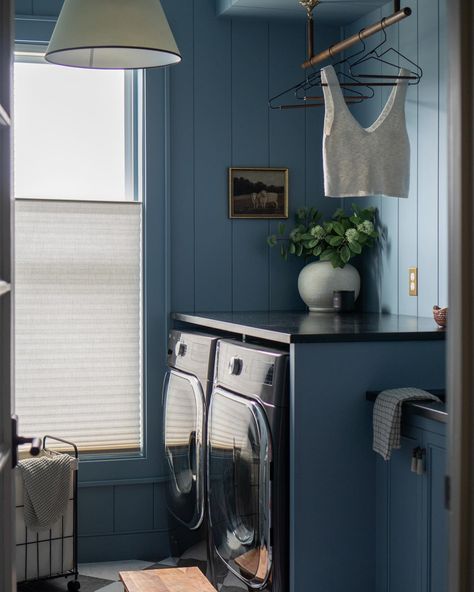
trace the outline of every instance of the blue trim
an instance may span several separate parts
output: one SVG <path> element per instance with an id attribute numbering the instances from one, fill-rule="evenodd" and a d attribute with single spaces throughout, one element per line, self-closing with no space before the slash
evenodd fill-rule
<path id="1" fill-rule="evenodd" d="M 25 15 L 16 15 L 15 20 L 15 39 L 16 43 L 36 44 L 48 44 L 51 38 L 57 19 L 56 17 L 37 16 Z"/>
<path id="2" fill-rule="evenodd" d="M 167 346 L 169 289 L 164 278 L 169 277 L 169 257 L 167 221 L 169 217 L 169 175 L 167 171 L 169 137 L 168 112 L 169 106 L 167 77 L 163 71 L 144 72 L 144 119 L 143 157 L 144 161 L 143 232 L 143 291 L 144 295 L 143 328 L 144 343 L 143 362 L 144 393 L 143 400 L 143 456 L 134 458 L 109 458 L 81 461 L 80 482 L 110 485 L 112 480 L 121 480 L 132 485 L 136 479 L 151 479 L 157 483 L 167 478 L 155 475 L 164 475 L 161 452 L 161 397 L 162 379 L 164 375 Z M 152 109 L 147 109 L 147 105 L 152 105 Z"/>

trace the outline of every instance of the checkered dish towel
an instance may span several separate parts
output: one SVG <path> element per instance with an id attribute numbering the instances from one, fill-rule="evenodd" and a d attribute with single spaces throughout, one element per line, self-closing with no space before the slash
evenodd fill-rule
<path id="1" fill-rule="evenodd" d="M 24 509 L 26 526 L 35 531 L 49 528 L 65 513 L 68 503 L 71 481 L 71 457 L 66 454 L 58 454 L 51 457 L 45 456 L 20 461 L 19 465 L 24 485 Z"/>
<path id="2" fill-rule="evenodd" d="M 392 450 L 401 448 L 400 439 L 402 404 L 407 401 L 429 400 L 439 402 L 439 398 L 426 391 L 415 388 L 401 388 L 382 391 L 378 396 L 374 404 L 373 417 L 373 450 L 381 455 L 386 461 L 390 459 Z"/>

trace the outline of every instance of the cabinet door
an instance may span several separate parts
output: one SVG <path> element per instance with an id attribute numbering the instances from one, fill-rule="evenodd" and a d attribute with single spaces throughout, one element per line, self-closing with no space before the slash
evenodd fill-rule
<path id="1" fill-rule="evenodd" d="M 424 571 L 424 583 L 423 588 L 425 592 L 447 592 L 448 542 L 448 519 L 444 501 L 444 481 L 446 473 L 446 449 L 445 436 L 427 431 L 424 434 L 424 441 L 423 446 L 426 452 L 426 470 L 424 480 L 424 496 L 423 537 L 424 541 L 423 548 L 425 556 L 423 561 Z"/>
<path id="2" fill-rule="evenodd" d="M 414 429 L 405 433 L 402 439 L 402 448 L 393 452 L 391 460 L 387 462 L 377 458 L 377 515 L 376 520 L 377 527 L 376 592 L 421 592 L 422 588 L 421 570 L 422 556 L 422 530 L 421 526 L 423 491 L 423 478 L 411 472 L 411 462 L 413 450 L 422 445 L 422 433 Z"/>

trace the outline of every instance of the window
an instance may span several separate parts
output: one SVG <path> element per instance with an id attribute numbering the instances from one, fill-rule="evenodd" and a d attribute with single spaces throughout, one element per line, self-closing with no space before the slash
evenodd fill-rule
<path id="1" fill-rule="evenodd" d="M 142 448 L 142 294 L 140 173 L 141 117 L 139 76 L 128 72 L 83 70 L 49 65 L 35 55 L 32 59 L 20 52 L 15 63 L 14 108 L 15 208 L 15 301 L 16 407 L 23 433 L 55 435 L 76 442 L 83 452 L 137 452 Z"/>

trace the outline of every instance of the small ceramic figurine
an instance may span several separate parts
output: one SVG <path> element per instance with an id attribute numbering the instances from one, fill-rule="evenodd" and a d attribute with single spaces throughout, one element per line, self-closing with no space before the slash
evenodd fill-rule
<path id="1" fill-rule="evenodd" d="M 436 322 L 440 327 L 446 327 L 447 323 L 447 317 L 448 309 L 447 307 L 441 308 L 438 306 L 434 306 L 433 309 L 433 313 L 434 319 Z"/>

